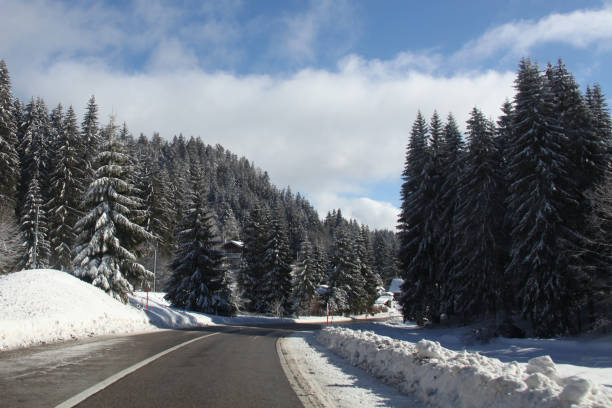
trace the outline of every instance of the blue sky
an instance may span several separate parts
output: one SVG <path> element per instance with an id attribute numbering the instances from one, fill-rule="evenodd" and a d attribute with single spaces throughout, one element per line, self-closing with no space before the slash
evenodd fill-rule
<path id="1" fill-rule="evenodd" d="M 546 1 L 542 0 L 410 2 L 398 0 L 376 1 L 323 0 L 319 1 L 166 1 L 158 0 L 98 1 L 0 0 L 0 57 L 7 61 L 16 95 L 24 99 L 40 95 L 52 106 L 60 101 L 82 112 L 90 95 L 96 94 L 104 123 L 112 112 L 136 134 L 158 132 L 169 139 L 176 134 L 201 136 L 206 143 L 220 143 L 237 154 L 244 155 L 269 172 L 273 183 L 304 193 L 323 216 L 329 209 L 341 207 L 344 213 L 374 227 L 394 227 L 399 201 L 400 177 L 409 130 L 418 109 L 429 117 L 436 108 L 443 118 L 451 111 L 462 125 L 474 105 L 495 119 L 505 98 L 512 98 L 514 73 L 520 57 L 529 56 L 542 66 L 561 57 L 582 85 L 599 82 L 607 94 L 612 87 L 608 68 L 612 58 L 612 3 L 605 1 Z"/>

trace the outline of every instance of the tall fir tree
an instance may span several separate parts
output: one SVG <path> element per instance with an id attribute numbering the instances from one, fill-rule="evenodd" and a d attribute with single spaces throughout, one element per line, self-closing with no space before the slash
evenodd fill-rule
<path id="1" fill-rule="evenodd" d="M 329 300 L 330 308 L 333 312 L 348 313 L 358 312 L 365 309 L 365 281 L 362 275 L 355 248 L 346 227 L 341 227 L 336 230 L 335 237 L 329 258 L 329 284 L 331 292 Z"/>
<path id="2" fill-rule="evenodd" d="M 546 74 L 552 91 L 555 96 L 555 106 L 568 144 L 567 153 L 569 161 L 568 173 L 571 181 L 568 191 L 571 199 L 566 218 L 569 228 L 582 239 L 575 244 L 575 256 L 571 257 L 567 284 L 570 292 L 572 319 L 581 325 L 581 310 L 588 301 L 589 295 L 592 290 L 592 276 L 597 269 L 612 269 L 611 261 L 601 250 L 598 240 L 598 232 L 589 222 L 593 217 L 594 205 L 592 196 L 595 189 L 603 183 L 610 159 L 607 146 L 610 139 L 603 141 L 597 131 L 597 121 L 581 92 L 578 85 L 561 60 L 554 66 L 549 64 Z M 579 326 L 574 330 L 580 330 Z"/>
<path id="3" fill-rule="evenodd" d="M 292 260 L 287 233 L 287 229 L 283 215 L 282 205 L 279 200 L 270 221 L 270 226 L 264 253 L 263 264 L 264 272 L 261 283 L 261 288 L 265 310 L 279 316 L 285 316 L 292 313 L 292 306 L 291 301 L 292 289 L 291 264 Z"/>
<path id="4" fill-rule="evenodd" d="M 436 271 L 432 262 L 434 243 L 430 234 L 431 225 L 429 223 L 428 204 L 432 199 L 429 176 L 430 176 L 431 158 L 427 145 L 428 127 L 420 111 L 411 129 L 410 141 L 407 150 L 405 165 L 402 176 L 403 182 L 401 192 L 401 210 L 397 227 L 400 244 L 398 256 L 403 280 L 400 302 L 404 318 L 415 320 L 419 323 L 423 323 L 434 318 L 438 311 L 432 309 L 432 294 L 435 283 Z"/>
<path id="5" fill-rule="evenodd" d="M 19 179 L 19 156 L 17 150 L 18 141 L 17 138 L 17 120 L 15 116 L 15 108 L 13 104 L 13 98 L 9 72 L 4 60 L 0 60 L 0 207 L 8 208 L 8 213 L 14 211 L 16 203 L 17 184 Z"/>
<path id="6" fill-rule="evenodd" d="M 46 106 L 42 100 L 32 98 L 26 109 L 25 120 L 21 130 L 22 134 L 22 138 L 19 145 L 19 152 L 21 167 L 21 175 L 20 179 L 21 191 L 21 195 L 18 195 L 18 210 L 23 210 L 28 187 L 24 186 L 30 186 L 33 177 L 37 177 L 37 182 L 43 204 L 47 202 L 48 184 L 47 159 L 51 149 L 48 143 L 49 121 L 48 114 Z M 18 213 L 23 216 L 23 211 Z"/>
<path id="7" fill-rule="evenodd" d="M 205 191 L 202 185 L 201 175 L 198 168 L 192 164 L 190 179 L 192 187 L 189 195 L 188 206 L 175 239 L 178 247 L 170 264 L 173 273 L 167 286 L 167 293 L 165 297 L 176 307 L 213 314 L 230 315 L 235 312 L 235 308 L 231 301 L 231 292 L 225 271 L 222 269 L 223 257 L 220 251 L 214 248 L 218 243 L 214 233 L 214 217 L 212 212 L 207 208 Z"/>
<path id="8" fill-rule="evenodd" d="M 75 267 L 74 274 L 84 280 L 100 288 L 116 299 L 127 302 L 129 293 L 133 290 L 133 284 L 152 278 L 152 274 L 139 264 L 133 251 L 138 243 L 153 239 L 152 235 L 143 228 L 132 221 L 132 213 L 139 205 L 133 186 L 129 182 L 130 178 L 129 157 L 123 152 L 123 148 L 116 136 L 116 128 L 112 119 L 106 129 L 106 139 L 103 149 L 96 157 L 94 179 L 91 183 L 84 197 L 85 215 L 74 225 L 78 232 L 73 263 Z"/>
<path id="9" fill-rule="evenodd" d="M 263 260 L 265 256 L 266 246 L 269 234 L 270 225 L 269 214 L 266 208 L 257 206 L 250 213 L 245 228 L 243 254 L 243 265 L 239 274 L 239 284 L 242 291 L 243 298 L 248 302 L 248 310 L 261 312 L 265 310 L 265 304 L 263 301 L 262 282 L 265 272 L 265 264 Z"/>
<path id="10" fill-rule="evenodd" d="M 79 208 L 84 191 L 83 182 L 84 176 L 79 147 L 79 138 L 78 127 L 75 113 L 71 105 L 68 110 L 59 127 L 60 123 L 55 123 L 56 137 L 54 152 L 55 169 L 51 176 L 51 199 L 49 203 L 49 215 L 50 223 L 49 240 L 51 244 L 53 256 L 52 266 L 62 270 L 70 270 L 72 263 L 72 251 L 76 237 L 74 227 L 77 221 L 82 214 Z"/>
<path id="11" fill-rule="evenodd" d="M 313 302 L 315 301 L 317 294 L 316 290 L 322 282 L 322 278 L 317 268 L 317 261 L 312 244 L 307 237 L 300 246 L 299 254 L 294 272 L 294 296 L 297 313 L 303 315 L 309 315 L 313 308 Z"/>
<path id="12" fill-rule="evenodd" d="M 45 208 L 40 189 L 38 173 L 33 173 L 24 202 L 24 206 L 22 210 L 23 214 L 20 221 L 20 227 L 24 241 L 23 245 L 22 258 L 19 265 L 21 269 L 34 269 L 45 268 L 48 266 L 50 254 L 50 246 L 47 238 L 48 234 L 47 220 Z"/>
<path id="13" fill-rule="evenodd" d="M 454 313 L 453 294 L 455 289 L 448 284 L 455 261 L 454 256 L 458 248 L 454 227 L 459 205 L 459 191 L 461 184 L 461 176 L 465 162 L 464 142 L 461 133 L 453 116 L 449 114 L 444 128 L 443 135 L 440 145 L 440 166 L 442 170 L 440 192 L 438 198 L 440 212 L 439 223 L 440 227 L 439 234 L 439 268 L 441 269 L 440 290 L 441 312 L 448 314 Z"/>
<path id="14" fill-rule="evenodd" d="M 357 238 L 355 244 L 356 255 L 359 262 L 359 267 L 364 283 L 363 292 L 364 290 L 363 308 L 361 311 L 366 312 L 370 312 L 378 296 L 378 291 L 382 284 L 382 278 L 373 270 L 373 259 L 372 250 L 370 242 L 370 233 L 368 228 L 364 225 L 357 234 Z"/>
<path id="15" fill-rule="evenodd" d="M 513 139 L 508 150 L 508 170 L 510 182 L 507 212 L 512 229 L 511 234 L 512 244 L 507 271 L 508 276 L 516 276 L 520 285 L 516 289 L 522 300 L 522 312 L 529 319 L 536 334 L 546 336 L 566 332 L 570 327 L 569 316 L 571 300 L 568 285 L 568 266 L 572 263 L 569 257 L 575 247 L 575 232 L 570 230 L 566 212 L 570 205 L 570 177 L 567 173 L 569 162 L 567 155 L 567 141 L 555 110 L 554 95 L 535 64 L 524 58 L 520 64 L 516 81 L 515 110 L 513 117 Z"/>
<path id="16" fill-rule="evenodd" d="M 502 204 L 506 207 L 509 199 L 509 184 L 510 186 L 508 155 L 511 142 L 513 137 L 512 128 L 514 108 L 510 101 L 506 100 L 501 108 L 502 114 L 498 119 L 496 129 L 496 147 L 499 152 L 501 162 L 499 165 L 502 185 L 500 191 Z M 512 313 L 516 306 L 516 300 L 514 294 L 514 289 L 518 286 L 517 276 L 508 275 L 505 267 L 497 272 L 503 276 L 500 288 L 502 308 L 498 312 L 499 319 L 510 323 Z M 511 244 L 511 228 L 510 217 L 504 215 L 501 234 L 497 238 L 498 245 L 501 249 L 500 255 L 502 256 L 501 262 L 503 266 L 508 264 Z"/>
<path id="17" fill-rule="evenodd" d="M 590 251 L 600 257 L 604 256 L 599 265 L 590 271 L 589 290 L 586 295 L 586 312 L 589 324 L 586 328 L 594 332 L 605 332 L 610 330 L 612 319 L 612 269 L 609 265 L 612 261 L 612 249 L 609 244 L 612 240 L 612 167 L 607 166 L 603 182 L 597 186 L 591 195 L 593 210 L 589 223 L 595 235 L 595 244 L 591 246 Z M 606 99 L 597 83 L 593 88 L 587 87 L 585 99 L 593 117 L 595 130 L 602 151 L 606 152 L 608 163 L 612 152 L 612 121 Z"/>
<path id="18" fill-rule="evenodd" d="M 101 143 L 100 136 L 100 131 L 98 123 L 98 107 L 94 95 L 92 95 L 89 100 L 86 109 L 86 111 L 81 124 L 82 151 L 80 152 L 85 162 L 86 167 L 85 172 L 86 176 L 85 183 L 88 186 L 94 177 L 95 170 L 94 166 L 94 162 Z"/>
<path id="19" fill-rule="evenodd" d="M 462 316 L 465 321 L 485 315 L 493 316 L 500 307 L 499 302 L 501 289 L 503 264 L 502 247 L 497 243 L 502 230 L 504 215 L 503 197 L 500 193 L 503 185 L 500 172 L 501 157 L 495 143 L 495 130 L 493 124 L 485 118 L 481 111 L 474 108 L 467 123 L 468 137 L 468 147 L 465 157 L 466 165 L 460 177 L 459 190 L 460 203 L 454 221 L 455 239 L 457 243 L 457 248 L 450 271 L 449 283 L 454 313 Z"/>

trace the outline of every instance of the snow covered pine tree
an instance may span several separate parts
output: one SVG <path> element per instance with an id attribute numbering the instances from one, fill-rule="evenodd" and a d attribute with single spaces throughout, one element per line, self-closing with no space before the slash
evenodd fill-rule
<path id="1" fill-rule="evenodd" d="M 136 256 L 133 252 L 136 247 L 144 241 L 153 239 L 152 235 L 131 220 L 132 212 L 140 206 L 135 196 L 134 186 L 129 182 L 130 176 L 129 157 L 123 151 L 123 146 L 116 137 L 116 127 L 112 119 L 106 130 L 106 142 L 104 148 L 97 156 L 94 177 L 84 197 L 85 214 L 74 226 L 79 232 L 75 246 L 74 275 L 104 290 L 116 299 L 127 302 L 129 293 L 133 290 L 133 284 L 152 277 L 152 274 L 136 261 Z"/>
<path id="2" fill-rule="evenodd" d="M 212 212 L 206 208 L 206 195 L 202 186 L 200 172 L 193 164 L 190 170 L 192 189 L 189 196 L 189 208 L 185 210 L 185 215 L 180 224 L 176 239 L 178 247 L 170 264 L 173 273 L 168 283 L 166 298 L 176 307 L 213 314 L 230 315 L 235 312 L 235 307 L 231 302 L 231 291 L 226 273 L 222 268 L 222 254 L 214 248 L 217 243 L 213 231 L 214 220 Z"/>

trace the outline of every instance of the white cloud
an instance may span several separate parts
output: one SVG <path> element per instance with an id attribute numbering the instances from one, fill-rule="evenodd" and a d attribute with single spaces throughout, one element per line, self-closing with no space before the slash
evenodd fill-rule
<path id="1" fill-rule="evenodd" d="M 93 5 L 81 7 L 67 7 L 63 3 L 44 0 L 25 1 L 19 0 L 3 0 L 1 5 L 0 26 L 2 30 L 0 37 L 0 48 L 2 56 L 17 66 L 38 66 L 51 58 L 68 58 L 80 54 L 90 54 L 102 51 L 123 39 L 123 34 L 115 22 L 122 20 L 120 15 L 112 11 Z"/>
<path id="2" fill-rule="evenodd" d="M 303 69 L 293 74 L 275 75 L 236 75 L 222 71 L 211 73 L 200 68 L 207 57 L 226 60 L 239 57 L 232 45 L 246 35 L 236 25 L 234 13 L 239 4 L 234 2 L 230 8 L 214 6 L 218 2 L 206 2 L 195 20 L 182 27 L 184 15 L 171 3 L 159 0 L 152 3 L 136 0 L 127 7 L 138 14 L 125 16 L 93 6 L 68 7 L 58 3 L 42 0 L 27 1 L 4 0 L 0 23 L 7 35 L 0 36 L 0 48 L 11 72 L 15 91 L 20 97 L 42 96 L 51 107 L 59 102 L 82 111 L 91 95 L 95 93 L 103 122 L 112 111 L 136 134 L 141 132 L 150 135 L 155 131 L 168 138 L 176 134 L 201 136 L 206 143 L 219 143 L 239 155 L 244 155 L 268 172 L 276 186 L 288 186 L 307 195 L 322 215 L 332 208 L 339 208 L 360 221 L 376 227 L 395 227 L 397 210 L 391 204 L 375 200 L 364 186 L 399 178 L 401 174 L 409 131 L 418 109 L 429 117 L 435 108 L 443 116 L 452 111 L 461 124 L 475 105 L 492 117 L 496 117 L 505 98 L 512 96 L 514 73 L 493 71 L 464 73 L 443 76 L 436 73 L 445 60 L 435 53 L 404 52 L 389 60 L 369 60 L 353 54 L 340 59 L 337 70 Z M 349 42 L 354 17 L 351 2 L 329 1 L 311 2 L 306 11 L 295 16 L 284 16 L 286 42 L 283 51 L 298 59 L 309 59 L 329 48 L 318 43 L 331 32 Z M 127 72 L 113 59 L 119 54 L 133 51 L 144 60 L 146 69 Z M 194 42 L 200 42 L 212 50 L 204 56 Z"/>
<path id="3" fill-rule="evenodd" d="M 310 1 L 309 6 L 304 12 L 286 16 L 283 20 L 284 33 L 281 37 L 281 45 L 277 51 L 285 54 L 298 62 L 312 62 L 322 51 L 330 48 L 330 36 L 326 36 L 327 45 L 320 46 L 322 34 L 333 32 L 334 48 L 343 47 L 342 42 L 347 44 L 351 42 L 359 25 L 354 16 L 353 5 L 345 0 L 322 0 L 318 1 Z"/>
<path id="4" fill-rule="evenodd" d="M 344 217 L 351 219 L 355 219 L 359 222 L 367 225 L 372 229 L 394 229 L 397 223 L 398 216 L 400 210 L 389 202 L 377 201 L 367 197 L 345 197 L 329 192 L 323 192 L 314 195 L 312 199 L 317 207 L 327 209 L 324 211 L 320 211 L 320 216 L 324 217 L 328 210 L 340 208 Z"/>
<path id="5" fill-rule="evenodd" d="M 187 49 L 181 42 L 174 38 L 161 41 L 153 51 L 148 62 L 148 68 L 155 71 L 172 71 L 196 68 L 198 65 L 198 59 L 192 50 Z"/>
<path id="6" fill-rule="evenodd" d="M 578 10 L 564 14 L 553 13 L 536 21 L 522 20 L 501 25 L 488 31 L 479 38 L 466 44 L 455 56 L 459 59 L 476 57 L 481 58 L 491 56 L 499 52 L 508 53 L 513 56 L 520 56 L 528 54 L 533 47 L 547 43 L 559 43 L 568 44 L 578 48 L 590 47 L 594 45 L 605 47 L 609 47 L 609 42 L 612 38 L 612 8 L 609 4 L 598 10 Z"/>
<path id="7" fill-rule="evenodd" d="M 257 76 L 238 76 L 222 72 L 212 74 L 196 69 L 130 74 L 113 71 L 102 66 L 63 62 L 56 64 L 48 70 L 23 76 L 18 71 L 13 75 L 14 87 L 23 95 L 41 95 L 52 107 L 57 101 L 83 109 L 90 94 L 95 94 L 101 109 L 101 119 L 105 121 L 111 110 L 136 133 L 143 132 L 149 135 L 158 130 L 165 138 L 178 134 L 201 136 L 206 143 L 222 145 L 240 155 L 244 155 L 269 172 L 273 182 L 279 186 L 291 185 L 292 189 L 307 194 L 322 214 L 345 203 L 351 206 L 354 217 L 363 222 L 372 222 L 378 225 L 385 218 L 391 228 L 395 225 L 391 207 L 362 199 L 334 203 L 317 197 L 352 195 L 367 196 L 369 192 L 361 186 L 399 177 L 402 171 L 406 144 L 411 125 L 418 109 L 428 116 L 436 109 L 443 115 L 452 111 L 461 123 L 475 104 L 492 117 L 497 117 L 502 102 L 512 94 L 513 73 L 490 72 L 443 77 L 413 71 L 381 75 L 384 64 L 377 64 L 373 74 L 370 64 L 355 64 L 343 71 L 303 70 L 289 77 Z"/>

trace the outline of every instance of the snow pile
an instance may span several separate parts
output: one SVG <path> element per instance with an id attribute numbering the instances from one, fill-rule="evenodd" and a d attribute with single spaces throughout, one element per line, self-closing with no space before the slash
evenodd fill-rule
<path id="1" fill-rule="evenodd" d="M 212 315 L 175 308 L 164 298 L 165 292 L 144 292 L 138 291 L 129 297 L 132 306 L 142 309 L 147 309 L 147 295 L 148 297 L 148 316 L 152 324 L 161 328 L 183 329 L 213 325 L 263 325 L 285 323 L 298 323 L 325 324 L 328 319 L 326 316 L 302 316 L 298 318 L 265 316 L 253 314 L 239 314 L 232 317 Z M 349 317 L 341 316 L 329 316 L 329 323 L 353 322 L 359 320 L 397 316 L 398 312 L 392 309 L 387 312 L 371 315 L 357 315 Z"/>
<path id="2" fill-rule="evenodd" d="M 131 305 L 140 309 L 146 310 L 148 305 L 148 310 L 147 314 L 152 324 L 160 328 L 177 329 L 185 329 L 208 326 L 213 324 L 211 316 L 201 313 L 183 310 L 174 307 L 164 298 L 165 292 L 136 292 L 128 297 Z"/>
<path id="3" fill-rule="evenodd" d="M 78 338 L 88 336 L 126 333 L 155 330 L 144 312 L 115 300 L 99 289 L 74 277 L 67 273 L 55 270 L 27 270 L 0 277 L 0 350 L 26 347 L 38 344 Z"/>
<path id="4" fill-rule="evenodd" d="M 547 355 L 531 359 L 525 367 L 515 362 L 507 363 L 475 353 L 457 352 L 444 348 L 437 342 L 422 340 L 415 344 L 378 335 L 369 331 L 358 331 L 341 328 L 328 328 L 318 333 L 317 340 L 336 353 L 346 358 L 354 365 L 362 368 L 374 375 L 427 403 L 439 406 L 503 408 L 544 407 L 612 407 L 612 401 L 599 386 L 579 377 L 560 378 L 554 363 Z"/>

